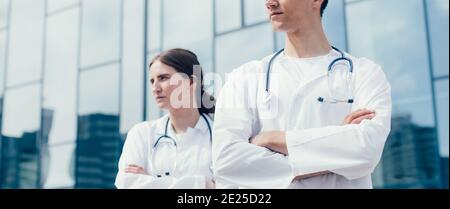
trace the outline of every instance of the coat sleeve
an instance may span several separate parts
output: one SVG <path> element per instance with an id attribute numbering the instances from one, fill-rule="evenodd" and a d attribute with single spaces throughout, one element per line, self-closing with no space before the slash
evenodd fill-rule
<path id="1" fill-rule="evenodd" d="M 216 106 L 214 129 L 214 137 L 212 149 L 213 166 L 216 183 L 217 188 L 287 188 L 294 178 L 290 164 L 285 156 L 271 151 L 267 149 L 250 144 L 248 139 L 256 134 L 254 130 L 255 120 L 255 115 L 246 102 L 251 98 L 248 81 L 241 73 L 234 71 L 222 89 L 218 98 Z"/>
<path id="2" fill-rule="evenodd" d="M 132 164 L 140 166 L 150 174 L 149 170 L 146 165 L 151 156 L 148 156 L 148 144 L 137 126 L 136 126 L 130 130 L 127 136 L 119 162 L 119 170 L 116 178 L 115 185 L 118 189 L 200 189 L 205 188 L 205 176 L 184 176 L 179 178 L 169 177 L 158 178 L 152 175 L 134 174 L 124 172 L 128 165 Z"/>
<path id="3" fill-rule="evenodd" d="M 376 111 L 376 117 L 371 120 L 366 120 L 358 125 L 334 126 L 302 130 L 287 131 L 286 136 L 290 162 L 297 176 L 310 174 L 325 171 L 330 171 L 351 180 L 361 178 L 371 174 L 379 162 L 391 127 L 391 88 L 385 75 L 379 66 L 373 64 L 374 67 L 369 68 L 363 73 L 358 76 L 355 85 L 355 102 L 354 109 L 368 108 Z"/>

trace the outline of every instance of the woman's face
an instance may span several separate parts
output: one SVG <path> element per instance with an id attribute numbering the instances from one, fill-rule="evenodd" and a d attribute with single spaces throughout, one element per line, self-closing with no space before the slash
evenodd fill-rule
<path id="1" fill-rule="evenodd" d="M 173 67 L 166 65 L 159 61 L 155 61 L 152 65 L 150 69 L 150 82 L 152 85 L 152 93 L 159 107 L 163 109 L 170 110 L 182 108 L 188 108 L 191 104 L 190 100 L 192 93 L 192 86 L 190 80 L 187 76 L 177 72 Z"/>

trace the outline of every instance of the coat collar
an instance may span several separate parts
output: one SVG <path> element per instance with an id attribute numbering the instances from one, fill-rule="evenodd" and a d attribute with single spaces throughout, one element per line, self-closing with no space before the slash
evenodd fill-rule
<path id="1" fill-rule="evenodd" d="M 312 76 L 302 84 L 302 86 L 312 82 L 327 75 L 328 73 L 328 67 L 331 62 L 335 59 L 339 58 L 341 56 L 340 55 L 337 51 L 333 50 L 321 60 L 308 67 L 313 70 L 314 74 L 313 76 Z M 299 66 L 294 63 L 292 59 L 296 59 L 294 58 L 287 57 L 283 52 L 278 59 L 278 61 L 274 63 L 275 67 L 273 68 L 277 68 L 281 67 L 281 69 L 292 68 L 298 68 Z"/>
<path id="2" fill-rule="evenodd" d="M 159 135 L 164 135 L 166 124 L 169 117 L 168 113 L 167 115 L 164 116 L 158 119 L 156 123 L 156 129 L 155 133 Z M 204 134 L 208 134 L 209 130 L 208 125 L 204 118 L 201 115 L 198 121 L 193 129 L 201 131 Z M 171 123 L 169 119 L 168 129 L 168 133 L 166 133 L 170 136 L 173 136 L 175 132 Z M 205 114 L 205 118 L 209 121 L 208 122 L 212 130 L 212 121 L 210 117 L 206 115 Z"/>

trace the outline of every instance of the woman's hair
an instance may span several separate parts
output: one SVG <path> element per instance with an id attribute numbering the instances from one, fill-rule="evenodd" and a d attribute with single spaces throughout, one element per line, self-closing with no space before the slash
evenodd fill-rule
<path id="1" fill-rule="evenodd" d="M 151 62 L 149 66 L 150 67 L 157 61 L 158 61 L 175 69 L 177 72 L 187 74 L 191 79 L 194 74 L 194 66 L 200 66 L 198 59 L 196 54 L 190 51 L 185 49 L 175 48 L 176 49 L 171 49 L 163 52 L 156 56 Z M 214 114 L 215 110 L 215 98 L 209 94 L 204 90 L 203 77 L 203 72 L 200 67 L 200 83 L 201 93 L 200 98 L 196 98 L 201 104 L 198 109 L 200 114 Z M 205 103 L 209 103 L 206 107 Z M 204 97 L 206 101 L 203 100 Z"/>

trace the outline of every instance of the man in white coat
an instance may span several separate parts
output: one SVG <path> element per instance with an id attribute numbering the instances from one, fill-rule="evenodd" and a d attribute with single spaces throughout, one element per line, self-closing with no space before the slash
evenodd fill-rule
<path id="1" fill-rule="evenodd" d="M 228 80 L 221 90 L 217 102 L 213 135 L 213 166 L 217 188 L 341 188 L 368 189 L 372 188 L 371 174 L 379 162 L 391 125 L 391 89 L 388 81 L 380 66 L 365 58 L 357 58 L 332 48 L 325 35 L 321 20 L 322 15 L 327 5 L 328 0 L 266 0 L 266 6 L 274 30 L 286 33 L 285 51 L 277 56 L 271 55 L 261 60 L 247 63 L 232 72 Z M 332 61 L 346 56 L 350 61 L 341 60 L 332 66 L 332 71 L 327 71 Z M 336 98 L 349 98 L 349 100 L 337 100 Z"/>

